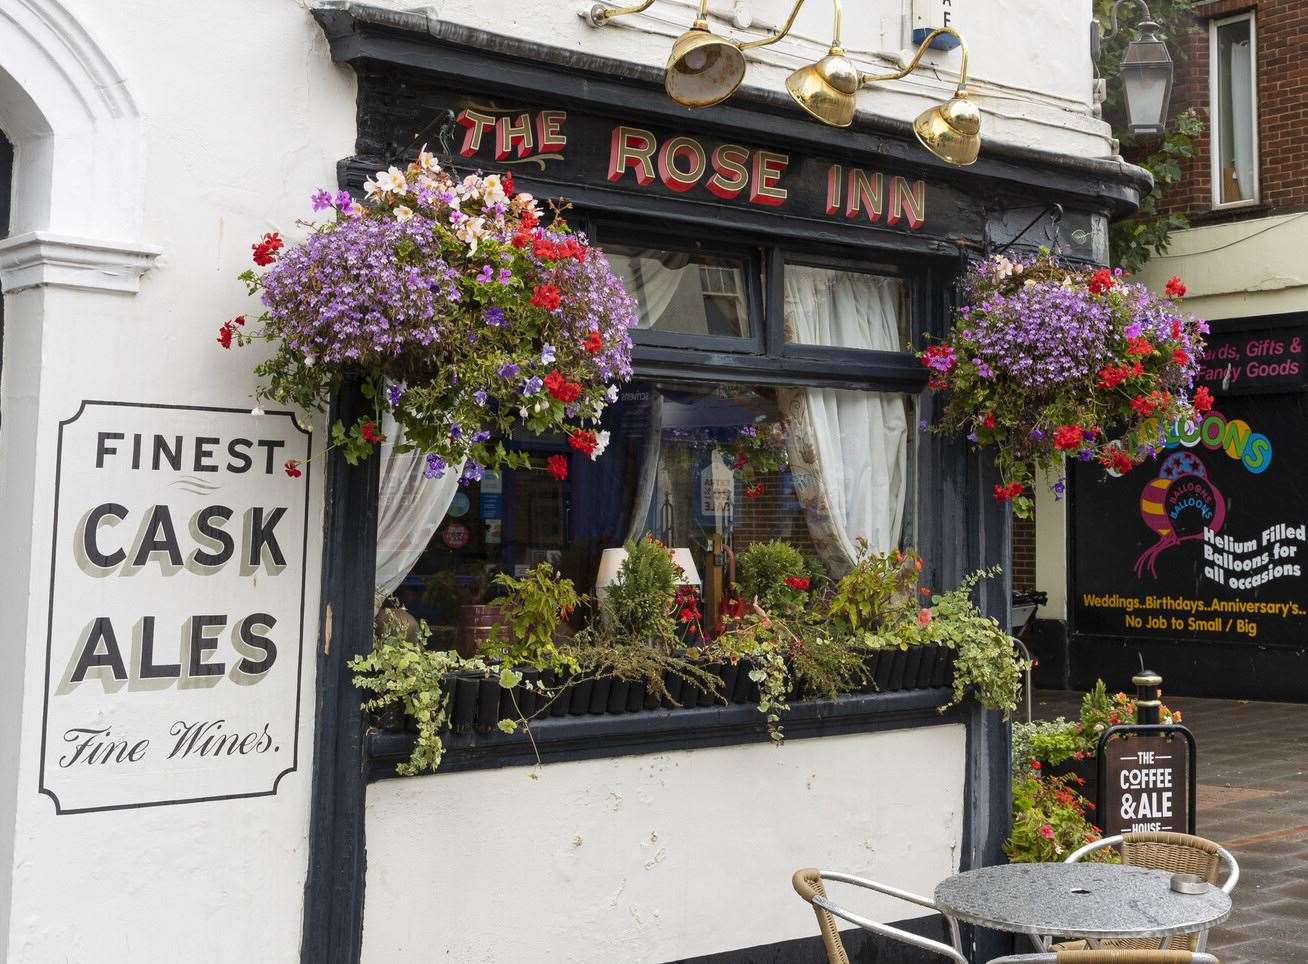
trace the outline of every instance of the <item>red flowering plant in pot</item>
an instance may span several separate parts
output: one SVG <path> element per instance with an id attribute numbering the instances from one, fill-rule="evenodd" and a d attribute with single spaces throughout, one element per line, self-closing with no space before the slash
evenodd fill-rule
<path id="1" fill-rule="evenodd" d="M 567 436 L 573 449 L 598 458 L 608 437 L 597 429 L 604 407 L 617 399 L 617 384 L 630 377 L 631 331 L 638 319 L 637 306 L 601 252 L 557 217 L 546 227 L 534 197 L 514 191 L 511 174 L 454 176 L 425 151 L 403 170 L 393 166 L 366 182 L 366 203 L 321 189 L 312 196 L 313 209 L 328 215 L 299 243 L 287 246 L 277 234 L 266 234 L 252 249 L 255 268 L 240 275 L 264 306 L 256 327 L 241 316 L 222 324 L 217 339 L 222 349 L 266 340 L 273 352 L 254 369 L 261 380 L 257 399 L 321 409 L 346 377 L 359 377 L 375 411 L 352 424 L 333 426 L 333 439 L 353 465 L 385 440 L 381 418 L 389 413 L 398 425 L 397 451 L 423 451 L 429 479 L 457 470 L 464 481 L 478 480 L 486 469 L 530 468 L 529 454 L 507 450 L 502 441 L 516 432 Z M 566 458 L 549 460 L 551 475 L 566 477 Z"/>
<path id="2" fill-rule="evenodd" d="M 1066 457 L 1102 464 L 1111 474 L 1121 475 L 1162 448 L 1165 426 L 1201 415 L 1213 405 L 1206 388 L 1191 390 L 1204 349 L 1208 324 L 1182 311 L 1178 303 L 1186 291 L 1179 279 L 1172 279 L 1161 297 L 1115 270 L 1075 268 L 1044 252 L 1023 261 L 999 256 L 974 264 L 963 282 L 965 300 L 947 337 L 918 354 L 930 374 L 930 388 L 947 393 L 948 402 L 936 429 L 962 435 L 978 446 L 994 446 L 1001 482 L 993 487 L 996 500 L 1011 503 L 1017 516 L 1029 516 L 1033 503 L 1030 492 L 1035 468 L 1057 477 Z M 1062 495 L 1063 480 L 1053 483 L 1056 495 Z"/>

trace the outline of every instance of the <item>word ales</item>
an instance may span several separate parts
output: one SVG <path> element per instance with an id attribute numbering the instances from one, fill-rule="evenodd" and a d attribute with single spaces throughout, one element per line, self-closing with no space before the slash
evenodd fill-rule
<path id="1" fill-rule="evenodd" d="M 255 417 L 248 410 L 86 401 L 59 429 L 40 787 L 61 814 L 273 794 L 282 776 L 297 769 L 311 437 L 287 411 Z M 290 478 L 280 467 L 290 458 L 306 466 L 300 478 Z"/>
<path id="2" fill-rule="evenodd" d="M 774 208 L 791 204 L 793 191 L 800 195 L 796 207 L 816 207 L 811 158 L 798 174 L 791 153 L 730 143 L 716 143 L 679 133 L 662 135 L 641 127 L 621 124 L 598 127 L 597 118 L 576 118 L 577 133 L 571 134 L 568 113 L 559 109 L 502 113 L 471 106 L 459 110 L 455 119 L 464 132 L 457 152 L 461 158 L 482 157 L 506 166 L 532 163 L 541 169 L 567 163 L 575 170 L 601 161 L 595 154 L 596 142 L 603 135 L 603 171 L 576 172 L 615 185 L 647 188 L 657 184 L 677 195 L 700 190 L 722 201 Z M 821 213 L 831 218 L 919 230 L 926 222 L 927 189 L 925 182 L 830 162 L 821 162 Z"/>

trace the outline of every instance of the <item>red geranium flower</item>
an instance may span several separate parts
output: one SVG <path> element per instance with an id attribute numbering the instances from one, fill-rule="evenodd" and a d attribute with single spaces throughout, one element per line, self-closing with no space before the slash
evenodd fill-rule
<path id="1" fill-rule="evenodd" d="M 1054 839 L 1055 834 L 1050 824 L 1043 824 L 1038 831 L 1041 836 L 1047 839 Z"/>
<path id="2" fill-rule="evenodd" d="M 559 481 L 565 480 L 568 475 L 568 462 L 566 456 L 555 454 L 548 457 L 546 461 L 546 469 L 549 475 Z"/>
<path id="3" fill-rule="evenodd" d="M 1071 425 L 1060 425 L 1054 429 L 1054 440 L 1055 448 L 1060 451 L 1071 451 L 1080 448 L 1084 436 L 1081 428 Z"/>
<path id="4" fill-rule="evenodd" d="M 1167 281 L 1165 289 L 1168 296 L 1174 298 L 1182 298 L 1187 294 L 1187 289 L 1178 276 L 1175 276 Z"/>
<path id="5" fill-rule="evenodd" d="M 1209 389 L 1205 386 L 1201 386 L 1195 392 L 1192 404 L 1194 411 L 1200 414 L 1206 413 L 1212 409 L 1214 404 L 1214 400 Z"/>
<path id="6" fill-rule="evenodd" d="M 301 477 L 302 473 L 298 467 L 300 463 L 294 459 L 285 461 L 284 468 L 286 475 L 292 478 L 297 478 Z"/>
<path id="7" fill-rule="evenodd" d="M 1144 356 L 1152 354 L 1154 350 L 1153 345 L 1146 338 L 1138 337 L 1130 340 L 1128 344 L 1128 354 Z"/>
<path id="8" fill-rule="evenodd" d="M 374 444 L 379 444 L 385 440 L 385 435 L 377 431 L 376 423 L 372 421 L 366 421 L 361 428 L 361 435 L 364 441 Z"/>
<path id="9" fill-rule="evenodd" d="M 514 192 L 514 182 L 512 172 L 507 172 L 501 176 L 501 183 L 503 191 L 506 195 L 512 196 Z"/>
<path id="10" fill-rule="evenodd" d="M 1027 761 L 1030 768 L 1037 771 L 1041 769 L 1041 764 L 1039 760 L 1033 757 L 1032 757 Z"/>
<path id="11" fill-rule="evenodd" d="M 530 240 L 530 235 L 528 231 L 524 230 L 520 230 L 514 234 L 510 240 L 510 244 L 514 247 L 520 249 L 525 248 Z"/>
<path id="12" fill-rule="evenodd" d="M 1005 485 L 995 485 L 993 491 L 995 499 L 1000 502 L 1009 502 L 1024 492 L 1025 485 L 1019 482 L 1015 482 Z"/>
<path id="13" fill-rule="evenodd" d="M 918 621 L 920 626 L 925 627 L 929 625 L 932 617 L 931 612 L 928 608 L 923 608 L 919 610 Z"/>
<path id="14" fill-rule="evenodd" d="M 231 322 L 224 322 L 220 327 L 216 340 L 222 348 L 229 350 L 232 343 L 234 330 Z"/>
<path id="15" fill-rule="evenodd" d="M 783 581 L 787 587 L 801 591 L 808 591 L 811 581 L 807 578 L 792 576 L 786 576 Z"/>
<path id="16" fill-rule="evenodd" d="M 1111 447 L 1100 458 L 1100 462 L 1106 467 L 1123 475 L 1129 472 L 1134 467 L 1134 463 L 1126 453 L 1120 447 Z"/>
<path id="17" fill-rule="evenodd" d="M 995 425 L 995 420 L 993 412 L 987 412 L 982 421 L 982 425 L 987 429 L 993 429 Z"/>
<path id="18" fill-rule="evenodd" d="M 264 234 L 262 239 L 252 246 L 252 257 L 255 264 L 261 266 L 265 266 L 272 263 L 276 258 L 276 253 L 284 247 L 284 243 L 276 231 Z"/>
<path id="19" fill-rule="evenodd" d="M 539 223 L 539 218 L 532 210 L 525 210 L 521 217 L 521 223 L 522 227 L 528 230 L 535 228 Z"/>
<path id="20" fill-rule="evenodd" d="M 578 429 L 569 436 L 569 443 L 570 447 L 588 456 L 593 453 L 597 445 L 597 438 L 594 432 Z"/>
<path id="21" fill-rule="evenodd" d="M 744 468 L 747 464 L 747 457 L 744 451 L 740 450 L 736 454 L 735 458 L 732 465 L 733 470 L 738 471 Z"/>
<path id="22" fill-rule="evenodd" d="M 1173 350 L 1172 355 L 1172 360 L 1179 365 L 1185 365 L 1189 363 L 1191 357 L 1183 350 L 1178 348 Z"/>
<path id="23" fill-rule="evenodd" d="M 560 253 L 555 243 L 545 236 L 541 236 L 536 238 L 533 244 L 533 254 L 538 258 L 544 260 L 554 260 L 558 258 Z"/>
<path id="24" fill-rule="evenodd" d="M 1105 268 L 1101 268 L 1092 273 L 1091 277 L 1088 284 L 1088 290 L 1093 294 L 1101 294 L 1112 288 L 1114 283 L 1112 272 Z"/>
<path id="25" fill-rule="evenodd" d="M 559 288 L 551 284 L 540 284 L 533 289 L 531 304 L 549 311 L 559 308 L 560 300 Z"/>
<path id="26" fill-rule="evenodd" d="M 1110 389 L 1114 388 L 1127 378 L 1131 373 L 1130 369 L 1124 366 L 1107 366 L 1098 372 L 1098 380 L 1099 386 L 1105 389 Z"/>
<path id="27" fill-rule="evenodd" d="M 603 344 L 601 336 L 598 330 L 592 329 L 587 335 L 582 344 L 584 349 L 589 353 L 594 354 L 602 350 Z"/>
<path id="28" fill-rule="evenodd" d="M 762 482 L 751 485 L 744 486 L 744 494 L 747 499 L 755 499 L 761 496 L 764 491 L 764 486 Z"/>
<path id="29" fill-rule="evenodd" d="M 576 401 L 582 390 L 578 383 L 570 382 L 556 369 L 544 377 L 543 384 L 552 396 L 566 404 Z"/>
<path id="30" fill-rule="evenodd" d="M 1171 324 L 1170 332 L 1172 340 L 1179 340 L 1182 333 L 1182 327 L 1180 321 L 1174 320 Z"/>
<path id="31" fill-rule="evenodd" d="M 243 326 L 246 324 L 246 319 L 244 315 L 238 315 L 232 319 L 232 323 L 236 325 Z"/>

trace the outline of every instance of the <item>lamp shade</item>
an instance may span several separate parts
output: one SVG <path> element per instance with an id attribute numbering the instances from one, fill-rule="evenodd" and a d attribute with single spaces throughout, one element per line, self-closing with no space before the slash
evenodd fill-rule
<path id="1" fill-rule="evenodd" d="M 622 566 L 628 557 L 624 548 L 609 548 L 602 552 L 596 579 L 596 595 L 602 598 L 607 587 L 619 581 Z M 690 548 L 676 548 L 670 550 L 674 560 L 683 572 L 683 577 L 679 584 L 684 585 L 701 586 L 702 582 Z"/>
<path id="2" fill-rule="evenodd" d="M 856 93 L 861 81 L 859 71 L 839 47 L 832 47 L 828 55 L 817 62 L 795 70 L 786 78 L 785 87 L 794 100 L 813 117 L 832 126 L 849 127 L 855 116 Z"/>
<path id="3" fill-rule="evenodd" d="M 1167 120 L 1173 77 L 1173 63 L 1165 43 L 1158 34 L 1158 25 L 1150 20 L 1140 23 L 1140 36 L 1128 45 L 1120 66 L 1120 71 L 1124 87 L 1129 126 L 1134 133 L 1162 133 Z"/>
<path id="4" fill-rule="evenodd" d="M 745 56 L 736 45 L 714 35 L 708 28 L 707 21 L 698 19 L 691 28 L 674 42 L 666 67 L 665 86 L 667 94 L 676 102 L 686 107 L 699 108 L 711 106 L 728 98 L 741 85 L 746 69 Z"/>
<path id="5" fill-rule="evenodd" d="M 920 114 L 913 123 L 913 130 L 920 142 L 935 156 L 951 164 L 962 166 L 972 165 L 977 159 L 981 143 L 980 131 L 981 123 L 980 112 L 961 91 L 943 105 L 932 107 Z"/>

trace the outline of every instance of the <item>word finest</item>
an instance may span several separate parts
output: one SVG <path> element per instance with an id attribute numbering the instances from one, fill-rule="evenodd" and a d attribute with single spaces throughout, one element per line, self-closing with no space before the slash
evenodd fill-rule
<path id="1" fill-rule="evenodd" d="M 173 740 L 165 759 L 212 758 L 253 755 L 280 751 L 269 731 L 270 724 L 265 723 L 261 730 L 246 733 L 224 732 L 225 719 L 206 721 L 175 721 L 168 731 Z M 98 727 L 74 727 L 64 731 L 63 740 L 69 746 L 57 762 L 59 766 L 66 769 L 79 765 L 108 765 L 138 763 L 145 759 L 150 751 L 151 741 L 147 738 L 132 740 L 113 737 L 111 726 Z"/>

